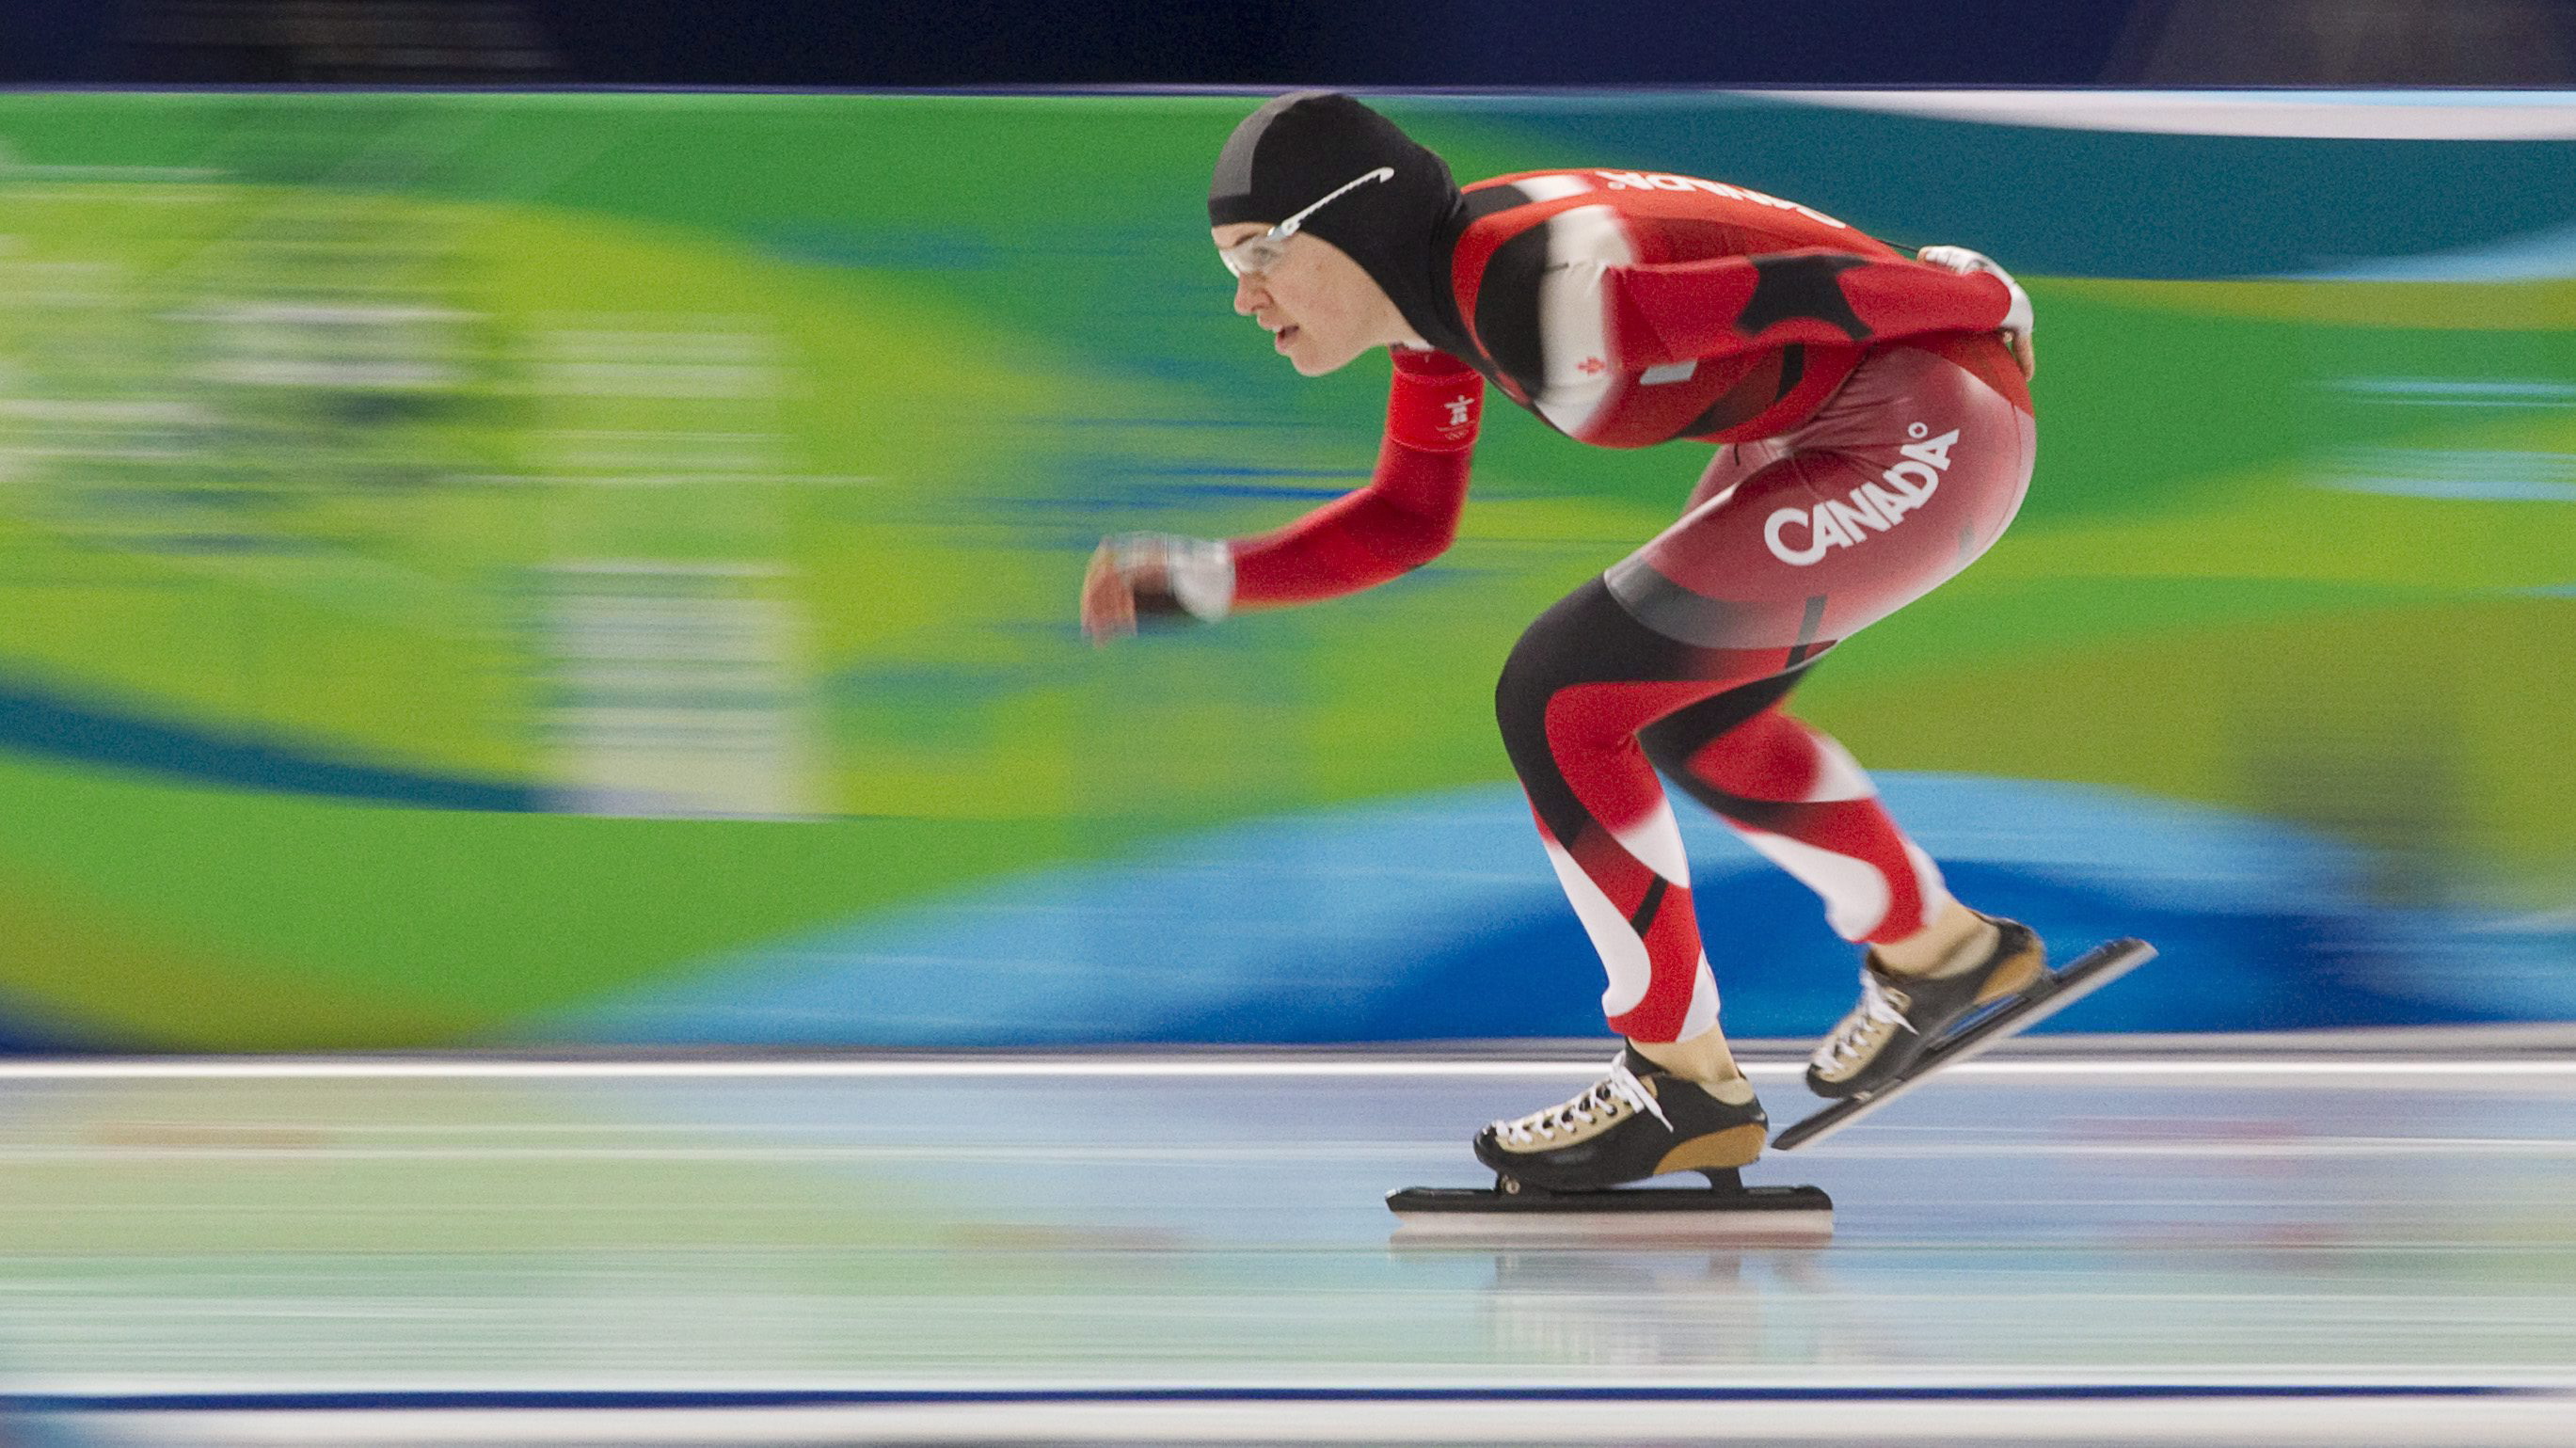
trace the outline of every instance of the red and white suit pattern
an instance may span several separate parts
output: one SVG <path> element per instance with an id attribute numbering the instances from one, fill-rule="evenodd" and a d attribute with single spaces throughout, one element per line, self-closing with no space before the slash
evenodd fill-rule
<path id="1" fill-rule="evenodd" d="M 1892 941 L 1916 931 L 1948 898 L 1939 869 L 1886 815 L 1867 776 L 1839 744 L 1782 711 L 1782 702 L 1818 655 L 1953 575 L 1991 546 L 2017 510 L 2031 474 L 2035 433 L 2027 389 L 2001 340 L 2012 292 L 1999 278 L 1930 267 L 1811 209 L 1718 182 L 1652 173 L 1592 170 L 1520 174 L 1471 185 L 1451 271 L 1462 350 L 1397 353 L 1385 441 L 1372 483 L 1277 532 L 1232 543 L 1237 608 L 1305 601 L 1371 586 L 1435 558 L 1455 537 L 1485 382 L 1571 438 L 1609 448 L 1691 439 L 1719 445 L 1677 523 L 1537 619 L 1513 650 L 1497 685 L 1497 717 L 1551 862 L 1610 975 L 1603 1008 L 1615 1030 L 1646 1042 L 1689 1038 L 1716 1024 L 1717 992 L 1699 934 L 1683 847 L 1657 768 L 1822 896 L 1831 926 L 1852 941 Z"/>

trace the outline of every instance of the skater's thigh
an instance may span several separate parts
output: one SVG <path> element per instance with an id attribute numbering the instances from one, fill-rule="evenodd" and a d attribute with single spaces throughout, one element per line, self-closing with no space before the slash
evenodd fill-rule
<path id="1" fill-rule="evenodd" d="M 1734 649 L 1690 645 L 1648 628 L 1612 597 L 1604 581 L 1595 577 L 1540 616 L 1515 645 L 1496 684 L 1496 715 L 1504 747 L 1541 823 L 1561 842 L 1582 838 L 1589 820 L 1627 824 L 1653 817 L 1664 797 L 1636 741 L 1641 729 L 1791 668 L 1782 648 Z"/>
<path id="2" fill-rule="evenodd" d="M 1659 718 L 1640 732 L 1639 739 L 1650 760 L 1668 775 L 1687 775 L 1692 756 L 1700 750 L 1743 729 L 1749 722 L 1778 712 L 1806 673 L 1807 665 L 1803 665 L 1727 688 Z"/>
<path id="3" fill-rule="evenodd" d="M 1506 716 L 1551 711 L 1560 716 L 1578 706 L 1566 695 L 1587 690 L 1595 708 L 1636 716 L 1630 727 L 1682 707 L 1795 671 L 1800 661 L 1781 646 L 1713 647 L 1691 643 L 1650 627 L 1615 596 L 1605 575 L 1586 582 L 1531 622 L 1512 649 L 1498 681 L 1497 699 Z"/>
<path id="4" fill-rule="evenodd" d="M 2020 505 L 2031 473 L 2035 429 L 2020 397 L 1938 350 L 1898 346 L 1872 356 L 1819 416 L 1786 440 L 1780 456 L 1722 488 L 1605 576 L 1612 595 L 1647 628 L 1693 646 L 1728 649 L 1789 648 L 1793 664 L 1894 611 L 1964 569 L 1998 538 Z"/>

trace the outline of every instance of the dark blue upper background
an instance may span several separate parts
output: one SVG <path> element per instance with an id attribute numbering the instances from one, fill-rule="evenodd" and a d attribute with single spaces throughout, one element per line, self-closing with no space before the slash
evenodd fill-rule
<path id="1" fill-rule="evenodd" d="M 2156 70 L 2174 26 L 2206 28 L 2215 0 L 1801 0 L 1790 4 L 1729 0 L 1408 0 L 1402 5 L 1361 5 L 1342 0 L 1202 0 L 992 0 L 956 5 L 810 0 L 0 0 L 0 84 L 494 83 L 869 87 L 1136 83 L 1404 85 L 1794 84 L 2051 85 L 2189 79 Z M 2208 79 L 2372 81 L 2389 77 L 2277 74 Z M 2262 14 L 2260 0 L 2232 0 L 2228 13 Z M 424 37 L 446 57 L 425 58 Z"/>

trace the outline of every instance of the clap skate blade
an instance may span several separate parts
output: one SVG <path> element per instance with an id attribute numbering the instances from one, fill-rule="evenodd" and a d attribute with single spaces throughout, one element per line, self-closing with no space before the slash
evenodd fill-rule
<path id="1" fill-rule="evenodd" d="M 2119 978 L 2157 955 L 2154 948 L 2141 940 L 2124 938 L 2101 944 L 2059 970 L 2046 973 L 2028 989 L 1957 1028 L 1926 1049 L 1905 1074 L 1874 1090 L 1839 1100 L 1782 1131 L 1771 1142 L 1773 1150 L 1788 1151 L 1815 1142 L 1863 1118 L 1947 1066 L 1975 1056 Z"/>
<path id="2" fill-rule="evenodd" d="M 1733 1169 L 1704 1170 L 1711 1184 L 1706 1189 L 1631 1187 L 1581 1192 L 1548 1192 L 1502 1175 L 1493 1189 L 1412 1188 L 1389 1193 L 1386 1204 L 1400 1221 L 1395 1240 L 1408 1243 L 1559 1245 L 1821 1245 L 1833 1235 L 1833 1207 L 1828 1194 L 1812 1186 L 1744 1187 Z"/>

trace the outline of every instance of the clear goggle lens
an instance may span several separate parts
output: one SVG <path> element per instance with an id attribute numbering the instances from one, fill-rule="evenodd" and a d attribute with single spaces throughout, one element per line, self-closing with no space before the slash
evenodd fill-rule
<path id="1" fill-rule="evenodd" d="M 1219 251 L 1220 259 L 1231 274 L 1239 278 L 1269 272 L 1285 258 L 1288 237 L 1273 233 L 1265 233 Z"/>

